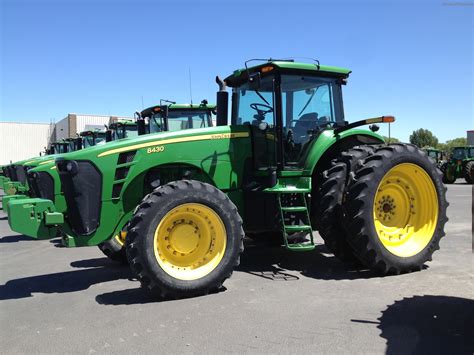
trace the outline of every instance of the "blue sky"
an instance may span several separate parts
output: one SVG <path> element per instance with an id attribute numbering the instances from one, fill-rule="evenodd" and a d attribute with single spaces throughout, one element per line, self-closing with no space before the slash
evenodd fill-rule
<path id="1" fill-rule="evenodd" d="M 473 106 L 473 58 L 474 6 L 457 6 L 455 1 L 440 0 L 398 1 L 318 1 L 314 0 L 258 1 L 117 1 L 107 0 L 83 1 L 1 0 L 1 82 L 0 121 L 57 121 L 70 112 L 102 114 L 129 115 L 142 107 L 142 96 L 145 107 L 158 103 L 160 98 L 168 98 L 180 102 L 190 102 L 188 71 L 192 73 L 193 102 L 197 102 L 204 98 L 215 101 L 215 75 L 227 76 L 248 58 L 309 57 L 317 58 L 323 64 L 347 67 L 353 71 L 344 92 L 346 119 L 350 121 L 392 113 L 398 120 L 392 127 L 392 135 L 406 141 L 413 130 L 421 127 L 430 129 L 442 141 L 466 135 L 466 129 L 474 129 Z M 383 126 L 382 135 L 388 131 Z"/>

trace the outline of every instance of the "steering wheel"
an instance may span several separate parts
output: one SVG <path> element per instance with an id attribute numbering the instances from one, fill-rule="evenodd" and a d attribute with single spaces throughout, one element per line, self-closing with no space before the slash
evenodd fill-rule
<path id="1" fill-rule="evenodd" d="M 270 106 L 265 104 L 257 103 L 253 103 L 249 105 L 251 106 L 250 107 L 256 111 L 259 116 L 264 117 L 264 115 L 268 113 L 273 112 L 273 107 Z"/>

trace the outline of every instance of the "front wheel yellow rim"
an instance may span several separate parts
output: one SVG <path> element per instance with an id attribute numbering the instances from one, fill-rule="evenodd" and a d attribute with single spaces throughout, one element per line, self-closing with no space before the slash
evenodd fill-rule
<path id="1" fill-rule="evenodd" d="M 154 236 L 154 248 L 156 259 L 163 270 L 172 277 L 182 280 L 195 280 L 206 276 L 218 266 L 225 254 L 227 236 L 224 224 L 219 215 L 210 207 L 197 203 L 186 203 L 174 208 L 164 216 L 156 228 Z"/>
<path id="2" fill-rule="evenodd" d="M 422 251 L 429 243 L 434 235 L 438 218 L 438 197 L 434 183 L 426 171 L 416 164 L 408 163 L 402 163 L 389 170 L 380 182 L 374 199 L 373 212 L 375 228 L 378 236 L 384 247 L 393 254 L 400 257 L 411 257 Z"/>

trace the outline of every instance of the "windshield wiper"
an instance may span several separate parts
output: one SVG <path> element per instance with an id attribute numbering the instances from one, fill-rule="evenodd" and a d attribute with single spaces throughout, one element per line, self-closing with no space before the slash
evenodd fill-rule
<path id="1" fill-rule="evenodd" d="M 269 106 L 273 106 L 271 105 L 270 104 L 261 94 L 260 94 L 258 90 L 255 90 L 256 94 Z"/>
<path id="2" fill-rule="evenodd" d="M 304 105 L 303 109 L 299 112 L 298 116 L 300 116 L 308 106 L 311 101 L 315 95 L 315 94 L 319 88 L 318 86 L 313 92 L 310 97 L 306 104 Z"/>

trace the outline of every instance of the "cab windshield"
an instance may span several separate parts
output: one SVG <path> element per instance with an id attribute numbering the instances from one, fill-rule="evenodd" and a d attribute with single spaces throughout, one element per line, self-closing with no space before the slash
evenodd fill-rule
<path id="1" fill-rule="evenodd" d="M 168 115 L 168 131 L 176 131 L 194 128 L 203 128 L 212 126 L 212 120 L 211 113 L 206 110 L 169 110 Z M 160 113 L 154 113 L 150 120 L 150 133 L 161 132 L 165 130 L 164 119 Z"/>
<path id="2" fill-rule="evenodd" d="M 466 158 L 466 153 L 467 149 L 463 148 L 455 148 L 453 152 L 453 158 L 455 159 L 462 160 Z"/>
<path id="3" fill-rule="evenodd" d="M 68 149 L 68 144 L 66 143 L 58 143 L 54 145 L 53 150 L 54 154 L 61 154 L 66 153 L 68 152 L 67 147 Z"/>
<path id="4" fill-rule="evenodd" d="M 258 88 L 251 87 L 248 82 L 233 89 L 233 121 L 237 124 L 246 124 L 266 130 L 270 137 L 274 134 L 276 121 L 275 90 L 277 80 L 281 80 L 281 111 L 284 148 L 283 154 L 286 165 L 295 165 L 306 151 L 312 138 L 318 132 L 337 123 L 344 121 L 342 106 L 342 98 L 340 85 L 335 78 L 327 78 L 299 75 L 281 75 L 281 77 L 269 76 L 261 78 Z"/>
<path id="5" fill-rule="evenodd" d="M 116 127 L 112 129 L 112 139 L 115 140 L 126 138 L 134 137 L 138 136 L 138 132 L 137 125 L 131 125 L 127 124 L 125 125 L 121 124 L 117 124 L 117 126 Z"/>
<path id="6" fill-rule="evenodd" d="M 105 140 L 105 133 L 95 133 L 97 134 L 92 134 L 85 136 L 83 136 L 82 141 L 83 147 L 85 148 L 90 147 L 96 145 Z"/>

